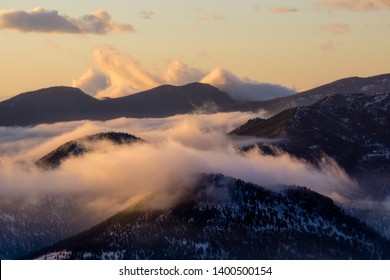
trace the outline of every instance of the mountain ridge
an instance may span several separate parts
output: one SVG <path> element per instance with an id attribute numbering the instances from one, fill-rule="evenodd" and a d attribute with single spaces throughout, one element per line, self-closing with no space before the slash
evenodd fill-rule
<path id="1" fill-rule="evenodd" d="M 53 256 L 62 259 L 351 259 L 376 259 L 389 258 L 390 243 L 369 227 L 344 213 L 331 199 L 301 187 L 290 187 L 279 193 L 274 192 L 253 184 L 219 174 L 202 175 L 195 187 L 173 207 L 165 210 L 146 210 L 140 205 L 123 210 L 90 229 L 56 244 L 24 257 L 23 259 L 37 258 L 44 259 Z"/>
<path id="2" fill-rule="evenodd" d="M 119 132 L 103 132 L 91 135 L 86 136 L 78 139 L 72 140 L 61 145 L 36 161 L 35 165 L 44 170 L 51 170 L 59 167 L 63 161 L 73 156 L 81 156 L 86 153 L 93 151 L 93 147 L 89 147 L 95 143 L 104 141 L 108 141 L 114 145 L 122 145 L 138 143 L 147 143 L 143 139 L 127 133 Z"/>
<path id="3" fill-rule="evenodd" d="M 177 86 L 165 85 L 149 90 L 119 98 L 107 99 L 100 100 L 86 94 L 79 89 L 70 87 L 52 87 L 23 93 L 4 101 L 0 102 L 0 126 L 29 126 L 44 123 L 52 123 L 64 121 L 91 120 L 107 120 L 122 117 L 132 117 L 136 118 L 149 117 L 166 117 L 178 114 L 192 113 L 200 108 L 213 107 L 217 108 L 236 102 L 225 93 L 210 85 L 198 83 L 192 83 L 182 86 Z"/>
<path id="4" fill-rule="evenodd" d="M 331 159 L 351 178 L 357 183 L 358 189 L 349 191 L 355 201 L 373 201 L 379 205 L 385 205 L 390 193 L 390 93 L 352 93 L 350 94 L 332 94 L 312 105 L 286 110 L 268 119 L 253 119 L 232 131 L 230 135 L 235 136 L 258 137 L 256 144 L 244 147 L 243 152 L 257 147 L 263 154 L 273 155 L 285 153 L 294 158 L 302 160 L 316 168 L 321 168 L 321 161 Z M 351 211 L 380 231 L 386 236 L 390 238 L 390 220 L 389 215 L 374 207 L 364 206 L 360 210 L 358 205 L 351 205 Z M 263 141 L 264 138 L 270 138 L 275 141 Z"/>
<path id="5" fill-rule="evenodd" d="M 367 77 L 352 77 L 344 78 L 307 90 L 300 92 L 296 94 L 264 101 L 247 102 L 230 106 L 227 110 L 230 111 L 264 111 L 269 116 L 275 115 L 287 109 L 298 107 L 302 107 L 311 105 L 321 100 L 330 94 L 337 93 L 347 94 L 350 93 L 390 93 L 390 73 L 383 74 Z"/>
<path id="6" fill-rule="evenodd" d="M 356 77 L 344 78 L 300 93 L 264 101 L 243 102 L 232 99 L 228 94 L 208 84 L 192 83 L 181 86 L 164 85 L 134 94 L 117 98 L 108 98 L 100 100 L 86 94 L 79 89 L 68 87 L 54 87 L 23 93 L 4 101 L 0 102 L 0 126 L 29 126 L 44 123 L 51 123 L 65 121 L 90 120 L 107 120 L 122 117 L 142 118 L 147 117 L 157 118 L 189 113 L 196 111 L 204 112 L 263 111 L 270 117 L 287 109 L 312 105 L 332 93 L 369 93 L 390 92 L 390 74 L 382 74 L 364 78 Z M 74 96 L 74 102 L 69 103 L 69 99 L 62 94 L 57 94 L 58 100 L 50 100 L 54 97 L 44 93 L 53 91 L 68 92 Z M 43 100 L 39 97 L 50 97 L 49 100 Z"/>

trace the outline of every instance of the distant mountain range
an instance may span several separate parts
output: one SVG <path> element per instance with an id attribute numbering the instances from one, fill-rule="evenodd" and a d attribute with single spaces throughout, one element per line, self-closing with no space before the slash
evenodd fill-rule
<path id="1" fill-rule="evenodd" d="M 365 78 L 357 77 L 352 77 L 338 80 L 334 82 L 292 95 L 284 97 L 272 99 L 264 101 L 257 101 L 230 105 L 227 110 L 234 111 L 262 111 L 266 112 L 268 116 L 272 116 L 285 110 L 292 108 L 307 106 L 311 105 L 319 101 L 326 96 L 336 93 L 342 94 L 353 93 L 390 93 L 390 74 L 384 74 Z"/>
<path id="2" fill-rule="evenodd" d="M 189 113 L 198 110 L 219 110 L 218 108 L 236 103 L 227 94 L 207 84 L 194 83 L 179 87 L 166 85 L 143 92 L 119 98 L 99 100 L 87 95 L 77 88 L 63 87 L 54 87 L 21 94 L 0 103 L 0 126 L 28 126 L 43 123 L 51 123 L 63 121 L 90 120 L 105 120 L 123 117 L 131 117 L 135 118 L 150 117 L 165 117 L 180 114 Z"/>
<path id="3" fill-rule="evenodd" d="M 144 207 L 143 202 L 133 207 L 124 210 L 86 231 L 22 258 L 57 259 L 386 259 L 390 258 L 390 243 L 373 230 L 356 219 L 348 216 L 328 198 L 303 188 L 290 187 L 279 193 L 273 192 L 252 184 L 221 175 L 203 175 L 193 189 L 175 206 L 166 210 L 152 210 Z"/>
<path id="4" fill-rule="evenodd" d="M 105 120 L 122 117 L 142 118 L 147 117 L 165 117 L 180 114 L 190 113 L 196 111 L 204 112 L 255 111 L 264 110 L 271 116 L 286 109 L 310 105 L 333 93 L 379 93 L 390 92 L 390 73 L 367 78 L 354 77 L 340 80 L 308 91 L 280 98 L 271 99 L 266 101 L 242 102 L 233 99 L 227 94 L 208 84 L 194 83 L 182 86 L 175 86 L 165 85 L 150 90 L 119 98 L 99 100 L 92 97 L 75 88 L 65 87 L 54 87 L 20 94 L 7 100 L 0 102 L 0 126 L 29 126 L 44 123 L 51 123 L 63 121 L 88 120 Z"/>

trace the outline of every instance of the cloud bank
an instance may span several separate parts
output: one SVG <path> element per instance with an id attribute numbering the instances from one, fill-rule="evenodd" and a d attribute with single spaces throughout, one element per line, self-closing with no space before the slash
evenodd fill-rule
<path id="1" fill-rule="evenodd" d="M 217 68 L 210 72 L 204 71 L 195 67 L 190 66 L 179 60 L 171 60 L 164 69 L 147 70 L 136 60 L 126 53 L 121 52 L 110 46 L 105 46 L 94 49 L 94 59 L 95 67 L 88 69 L 80 78 L 73 80 L 72 85 L 80 88 L 87 93 L 99 98 L 108 97 L 114 98 L 131 94 L 150 89 L 163 84 L 181 85 L 193 82 L 199 82 L 208 83 L 226 92 L 233 98 L 242 101 L 248 101 L 265 100 L 297 93 L 293 90 L 282 86 L 265 83 L 261 83 L 245 78 L 241 78 L 226 70 Z"/>
<path id="2" fill-rule="evenodd" d="M 96 122 L 84 121 L 44 125 L 28 128 L 1 128 L 3 137 L 0 142 L 0 194 L 2 198 L 22 195 L 37 198 L 49 195 L 76 196 L 82 204 L 89 208 L 104 211 L 103 216 L 112 214 L 142 198 L 150 196 L 154 197 L 151 207 L 167 207 L 180 198 L 180 194 L 192 187 L 198 173 L 221 173 L 272 188 L 278 184 L 302 185 L 329 196 L 337 198 L 341 201 L 356 193 L 355 184 L 335 162 L 327 160 L 322 163 L 321 169 L 315 169 L 308 164 L 284 154 L 275 157 L 263 155 L 256 149 L 244 154 L 235 149 L 236 140 L 227 137 L 226 133 L 255 114 L 235 112 L 210 115 L 185 115 L 172 117 L 165 119 L 119 119 L 106 122 Z M 66 160 L 59 169 L 47 172 L 34 167 L 34 162 L 58 146 L 72 139 L 99 132 L 112 130 L 128 132 L 147 140 L 150 144 L 138 144 L 127 146 L 112 146 L 104 142 L 99 149 L 84 156 Z"/>
<path id="3" fill-rule="evenodd" d="M 62 14 L 55 10 L 48 10 L 38 7 L 30 11 L 16 10 L 0 10 L 0 29 L 8 29 L 21 32 L 50 33 L 92 34 L 103 34 L 115 32 L 134 32 L 132 25 L 118 23 L 112 20 L 108 12 L 104 11 L 105 10 L 96 11 L 90 14 L 82 16 L 81 18 L 72 18 L 66 15 Z"/>

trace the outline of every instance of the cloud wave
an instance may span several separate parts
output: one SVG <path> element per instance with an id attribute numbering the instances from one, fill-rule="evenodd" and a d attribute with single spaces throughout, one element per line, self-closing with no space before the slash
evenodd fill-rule
<path id="1" fill-rule="evenodd" d="M 177 194 L 191 186 L 195 175 L 202 173 L 221 173 L 272 188 L 280 184 L 307 186 L 325 195 L 342 198 L 355 193 L 355 184 L 335 162 L 324 161 L 321 169 L 315 169 L 305 162 L 293 158 L 284 153 L 275 157 L 263 155 L 257 149 L 247 153 L 242 153 L 235 148 L 237 141 L 226 136 L 231 129 L 255 114 L 234 112 L 209 115 L 184 115 L 161 119 L 120 119 L 104 122 L 96 122 L 84 121 L 44 125 L 28 128 L 1 128 L 2 134 L 9 137 L 0 139 L 0 197 L 13 197 L 21 195 L 38 197 L 48 195 L 72 195 L 78 197 L 84 205 L 107 211 L 106 216 L 122 209 L 140 198 L 153 194 L 156 198 L 153 207 L 165 207 L 172 203 L 172 194 Z M 65 161 L 59 169 L 52 171 L 41 171 L 33 166 L 34 161 L 65 142 L 80 137 L 102 131 L 122 131 L 134 134 L 147 140 L 150 144 L 138 144 L 127 146 L 111 146 L 107 143 L 102 143 L 101 148 L 82 157 L 73 158 Z"/>
<path id="2" fill-rule="evenodd" d="M 150 89 L 163 84 L 181 85 L 196 82 L 208 83 L 228 93 L 232 98 L 242 101 L 249 101 L 264 100 L 294 94 L 294 90 L 278 85 L 257 82 L 246 78 L 241 78 L 226 70 L 217 68 L 210 72 L 204 71 L 195 67 L 190 66 L 179 60 L 171 60 L 165 68 L 150 71 L 146 69 L 136 60 L 126 53 L 121 52 L 110 46 L 103 47 L 99 47 L 94 50 L 94 56 L 95 68 L 88 69 L 80 78 L 73 81 L 73 86 L 78 87 L 87 93 L 99 98 L 109 97 L 113 98 L 127 95 Z"/>
<path id="3" fill-rule="evenodd" d="M 30 11 L 16 10 L 0 10 L 0 29 L 8 29 L 23 32 L 48 33 L 60 33 L 83 34 L 104 34 L 114 32 L 133 32 L 135 31 L 131 25 L 118 23 L 112 20 L 108 12 L 103 10 L 97 11 L 79 18 L 72 18 L 66 15 L 61 14 L 55 10 L 48 10 L 38 7 Z"/>

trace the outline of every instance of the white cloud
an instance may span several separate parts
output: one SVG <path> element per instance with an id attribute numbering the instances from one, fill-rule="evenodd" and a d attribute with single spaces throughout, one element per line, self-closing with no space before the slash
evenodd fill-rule
<path id="1" fill-rule="evenodd" d="M 238 77 L 226 70 L 220 68 L 216 68 L 209 74 L 202 79 L 201 82 L 210 84 L 230 94 L 232 98 L 237 100 L 248 101 L 264 100 L 290 95 L 296 93 L 294 90 L 283 87 L 279 85 L 270 84 L 266 83 L 261 83 L 257 82 L 247 79 L 243 79 Z"/>
<path id="2" fill-rule="evenodd" d="M 57 11 L 53 10 L 48 10 L 38 7 L 30 11 L 16 10 L 0 10 L 0 29 L 8 29 L 23 32 L 48 33 L 65 33 L 88 34 L 104 34 L 112 32 L 135 32 L 132 26 L 128 24 L 123 24 L 112 21 L 111 16 L 105 11 L 97 11 L 79 18 L 72 18 L 66 15 L 61 14 Z"/>
<path id="3" fill-rule="evenodd" d="M 87 92 L 92 95 L 95 95 L 102 90 L 103 90 L 108 87 L 109 80 L 108 82 L 108 77 L 102 72 L 96 69 L 92 68 L 90 68 L 78 79 L 72 81 L 72 86 L 75 87 L 79 88 L 85 92 Z"/>
<path id="4" fill-rule="evenodd" d="M 88 69 L 86 73 L 80 78 L 73 81 L 73 85 L 80 87 L 89 94 L 94 95 L 99 98 L 106 97 L 117 97 L 124 96 L 153 88 L 162 84 L 182 85 L 194 82 L 199 82 L 208 83 L 228 93 L 232 98 L 243 101 L 264 100 L 293 94 L 296 92 L 282 86 L 264 83 L 260 83 L 247 79 L 243 79 L 238 77 L 226 70 L 218 68 L 209 73 L 200 69 L 188 65 L 179 60 L 171 60 L 166 67 L 162 69 L 157 69 L 150 71 L 146 69 L 137 61 L 129 55 L 119 51 L 112 47 L 106 46 L 94 49 L 94 59 L 96 70 Z M 101 88 L 105 83 L 107 81 L 106 88 Z"/>
<path id="5" fill-rule="evenodd" d="M 161 83 L 164 83 L 176 85 L 180 85 L 187 84 L 192 82 L 201 80 L 205 73 L 197 68 L 191 67 L 179 60 L 172 60 L 161 74 L 156 72 L 156 76 L 162 75 Z"/>
<path id="6" fill-rule="evenodd" d="M 118 97 L 158 86 L 159 82 L 135 60 L 130 55 L 120 52 L 109 46 L 97 48 L 94 51 L 95 64 L 97 65 L 98 70 L 108 77 L 109 84 L 105 89 L 97 93 L 96 97 Z"/>
<path id="7" fill-rule="evenodd" d="M 326 195 L 348 196 L 355 193 L 355 185 L 334 161 L 324 161 L 320 169 L 312 167 L 308 164 L 283 154 L 275 157 L 262 155 L 257 149 L 245 154 L 235 149 L 235 140 L 228 138 L 226 133 L 255 114 L 235 112 L 210 115 L 188 115 L 176 116 L 165 119 L 120 119 L 104 122 L 96 122 L 84 121 L 37 126 L 32 128 L 2 128 L 2 132 L 9 136 L 7 140 L 0 139 L 0 195 L 4 197 L 32 194 L 36 196 L 50 194 L 76 195 L 81 203 L 105 211 L 106 216 L 124 208 L 135 200 L 147 195 L 154 194 L 159 198 L 153 202 L 155 207 L 163 207 L 175 202 L 172 193 L 180 194 L 183 188 L 191 187 L 195 175 L 201 173 L 221 173 L 270 187 L 280 184 L 303 185 Z M 76 138 L 102 131 L 122 131 L 134 134 L 147 140 L 150 144 L 137 144 L 126 147 L 109 146 L 107 142 L 99 149 L 84 156 L 67 160 L 57 171 L 42 171 L 32 166 L 33 162 L 59 145 Z M 1 153 L 10 148 L 14 153 Z"/>

